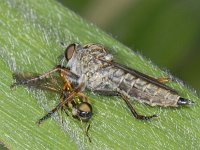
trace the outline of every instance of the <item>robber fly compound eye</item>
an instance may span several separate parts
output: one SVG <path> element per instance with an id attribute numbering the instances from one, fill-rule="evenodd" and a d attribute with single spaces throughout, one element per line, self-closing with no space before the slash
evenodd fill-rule
<path id="1" fill-rule="evenodd" d="M 85 102 L 83 102 L 79 104 L 77 108 L 78 113 L 77 114 L 77 115 L 81 120 L 85 122 L 88 121 L 89 121 L 89 120 L 92 116 L 92 107 L 89 103 Z"/>
<path id="2" fill-rule="evenodd" d="M 71 44 L 66 48 L 65 53 L 65 57 L 68 62 L 72 57 L 76 49 L 76 44 Z"/>

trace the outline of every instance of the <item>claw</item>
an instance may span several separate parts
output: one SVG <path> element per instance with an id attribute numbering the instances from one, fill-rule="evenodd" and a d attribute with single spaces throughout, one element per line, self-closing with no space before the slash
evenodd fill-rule
<path id="1" fill-rule="evenodd" d="M 188 100 L 184 98 L 181 98 L 181 96 L 177 102 L 177 105 L 190 105 L 194 104 L 194 102 L 190 100 Z"/>
<path id="2" fill-rule="evenodd" d="M 150 119 L 155 118 L 159 116 L 157 114 L 153 114 L 155 115 L 149 116 L 138 115 L 136 118 L 140 120 L 152 120 Z"/>

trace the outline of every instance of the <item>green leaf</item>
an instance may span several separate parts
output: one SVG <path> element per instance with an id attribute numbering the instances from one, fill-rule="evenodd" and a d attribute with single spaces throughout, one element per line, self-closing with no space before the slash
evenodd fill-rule
<path id="1" fill-rule="evenodd" d="M 158 113 L 160 117 L 149 122 L 135 120 L 122 100 L 118 98 L 101 96 L 88 92 L 86 93 L 89 97 L 93 106 L 94 111 L 94 115 L 91 121 L 91 127 L 89 133 L 93 142 L 90 144 L 82 129 L 81 123 L 71 117 L 64 117 L 64 124 L 61 123 L 60 115 L 56 114 L 53 118 L 46 121 L 39 127 L 34 123 L 39 119 L 49 110 L 51 110 L 59 101 L 59 95 L 38 90 L 29 90 L 23 87 L 17 87 L 16 90 L 11 90 L 10 86 L 13 82 L 12 74 L 16 72 L 24 72 L 43 73 L 49 70 L 59 63 L 57 58 L 63 53 L 64 49 L 59 42 L 63 42 L 67 45 L 76 42 L 83 44 L 92 43 L 99 43 L 106 46 L 119 62 L 134 68 L 142 72 L 155 77 L 168 76 L 169 74 L 162 71 L 140 55 L 135 53 L 93 25 L 88 23 L 72 12 L 53 0 L 36 1 L 6 0 L 2 0 L 0 7 L 0 50 L 1 54 L 0 65 L 1 70 L 0 83 L 0 118 L 1 122 L 0 131 L 0 142 L 5 144 L 5 146 L 11 149 L 110 149 L 196 149 L 200 148 L 200 128 L 200 115 L 198 103 L 199 99 L 196 94 L 183 85 L 180 81 L 170 83 L 169 85 L 179 91 L 181 96 L 195 101 L 197 104 L 191 107 L 172 108 L 152 107 L 135 102 L 134 105 L 141 114 L 149 115 Z"/>

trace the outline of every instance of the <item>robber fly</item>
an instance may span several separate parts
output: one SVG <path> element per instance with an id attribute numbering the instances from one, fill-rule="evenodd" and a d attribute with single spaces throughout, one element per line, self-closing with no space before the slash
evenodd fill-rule
<path id="1" fill-rule="evenodd" d="M 133 69 L 127 67 L 123 65 L 119 64 L 113 60 L 113 55 L 109 54 L 106 50 L 102 45 L 94 44 L 88 44 L 82 47 L 81 45 L 77 44 L 70 44 L 66 49 L 64 58 L 67 62 L 66 68 L 68 68 L 70 73 L 71 71 L 78 76 L 78 80 L 76 82 L 79 84 L 83 82 L 86 88 L 96 93 L 103 94 L 101 95 L 117 96 L 121 97 L 125 102 L 130 110 L 133 116 L 137 119 L 144 120 L 148 120 L 154 117 L 157 117 L 157 115 L 148 116 L 144 116 L 137 113 L 130 102 L 131 98 L 150 105 L 153 106 L 157 105 L 165 107 L 169 106 L 176 107 L 183 105 L 191 105 L 193 102 L 184 98 L 180 97 L 177 91 L 164 84 L 164 82 L 168 81 L 167 78 L 162 78 L 156 79 L 142 73 Z M 69 80 L 72 78 L 68 76 Z"/>
<path id="2" fill-rule="evenodd" d="M 169 106 L 176 107 L 183 105 L 191 105 L 193 102 L 184 98 L 180 97 L 177 91 L 164 84 L 164 82 L 168 81 L 167 78 L 156 79 L 135 70 L 127 67 L 123 65 L 119 64 L 113 60 L 113 55 L 109 54 L 103 46 L 96 44 L 89 44 L 82 46 L 79 44 L 70 44 L 66 49 L 64 53 L 63 59 L 61 65 L 57 66 L 48 72 L 34 78 L 29 79 L 14 83 L 13 85 L 28 85 L 34 82 L 37 82 L 51 75 L 56 72 L 59 72 L 60 76 L 63 80 L 65 84 L 61 96 L 62 97 L 60 103 L 51 111 L 48 114 L 38 121 L 39 124 L 44 120 L 49 117 L 55 112 L 59 109 L 69 105 L 69 104 L 73 104 L 72 105 L 74 115 L 83 120 L 88 121 L 92 116 L 92 107 L 88 102 L 86 96 L 82 93 L 86 88 L 95 93 L 110 96 L 118 96 L 123 99 L 130 110 L 132 114 L 136 119 L 143 120 L 149 120 L 152 118 L 157 117 L 157 115 L 146 116 L 138 114 L 132 105 L 129 99 L 133 99 L 153 106 L 157 105 L 165 107 Z M 73 105 L 77 96 L 79 100 L 80 99 L 85 99 L 76 104 Z"/>

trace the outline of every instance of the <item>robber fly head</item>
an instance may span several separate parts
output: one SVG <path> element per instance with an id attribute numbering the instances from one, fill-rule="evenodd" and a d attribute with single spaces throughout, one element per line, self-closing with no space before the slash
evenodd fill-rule
<path id="1" fill-rule="evenodd" d="M 107 53 L 104 47 L 100 45 L 96 44 L 89 44 L 82 46 L 79 44 L 74 44 L 76 43 L 72 44 L 71 44 L 66 48 L 65 53 L 65 59 L 67 62 L 67 68 L 70 68 L 71 71 L 76 74 L 80 76 L 88 69 L 91 68 L 95 68 L 99 66 L 101 66 L 101 62 L 98 60 L 102 59 L 107 61 L 111 61 L 112 59 L 112 55 Z M 90 64 L 91 60 L 96 60 L 93 62 L 95 62 L 94 64 Z M 91 65 L 93 66 L 88 66 L 87 64 Z"/>
<path id="2" fill-rule="evenodd" d="M 92 106 L 87 102 L 81 102 L 81 103 L 77 105 L 77 106 L 72 109 L 72 113 L 74 117 L 76 117 L 81 120 L 85 122 L 89 121 L 92 116 Z"/>

